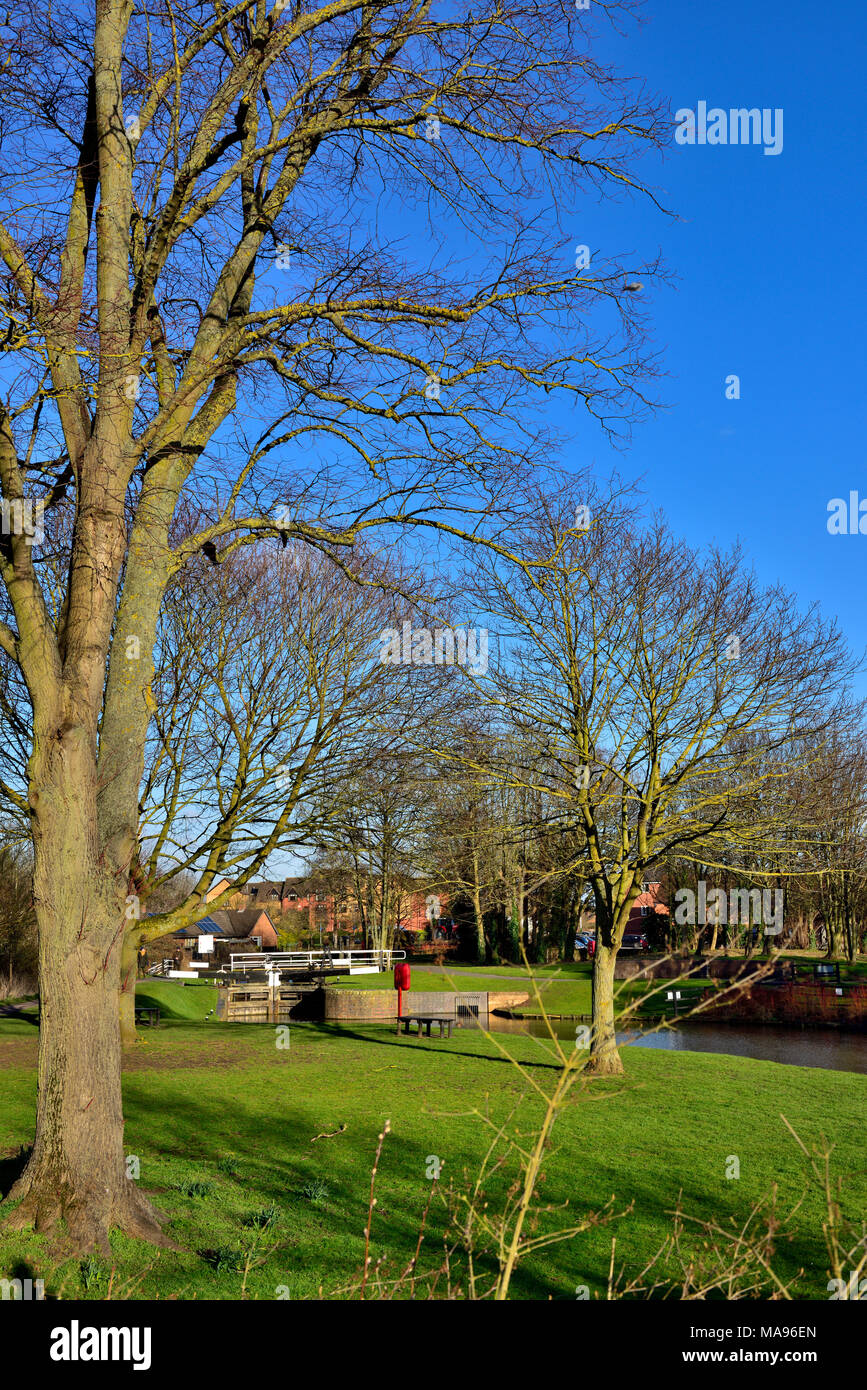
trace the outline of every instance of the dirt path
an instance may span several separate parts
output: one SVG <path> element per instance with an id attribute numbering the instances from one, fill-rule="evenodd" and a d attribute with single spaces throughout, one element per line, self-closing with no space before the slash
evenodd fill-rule
<path id="1" fill-rule="evenodd" d="M 254 1063 L 261 1055 L 261 1049 L 252 1044 L 238 1040 L 209 1038 L 198 1041 L 186 1039 L 181 1043 L 160 1040 L 156 1045 L 147 1041 L 124 1053 L 122 1069 L 126 1072 L 150 1070 L 230 1068 Z M 38 1038 L 35 1028 L 33 1037 L 0 1039 L 0 1070 L 22 1069 L 31 1070 L 37 1066 Z"/>

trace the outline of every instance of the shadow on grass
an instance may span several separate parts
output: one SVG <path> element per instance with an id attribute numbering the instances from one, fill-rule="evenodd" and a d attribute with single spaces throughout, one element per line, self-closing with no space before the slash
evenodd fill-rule
<path id="1" fill-rule="evenodd" d="M 281 1209 L 282 1219 L 273 1230 L 278 1241 L 284 1229 L 290 1230 L 294 1262 L 323 1284 L 326 1299 L 361 1277 L 363 1252 L 360 1237 L 367 1217 L 371 1170 L 380 1120 L 371 1114 L 367 1126 L 354 1126 L 333 1140 L 334 1148 L 311 1147 L 311 1118 L 286 1112 L 267 1116 L 250 1096 L 233 1100 L 231 1133 L 225 1133 L 226 1114 L 216 1103 L 189 1096 L 154 1095 L 139 1091 L 128 1098 L 127 1112 L 134 1126 L 143 1126 L 158 1159 L 184 1162 L 191 1170 L 212 1172 L 231 1143 L 237 1163 L 233 1192 L 224 1186 L 203 1197 L 188 1201 L 175 1189 L 154 1190 L 149 1184 L 145 1159 L 142 1186 L 165 1212 L 172 1237 L 213 1271 L 227 1249 L 235 1248 L 249 1220 L 249 1206 L 273 1202 Z M 431 1188 L 425 1173 L 437 1120 L 430 1115 L 431 1134 L 423 1138 L 394 1133 L 385 1146 L 377 1186 L 377 1204 L 372 1233 L 373 1248 L 388 1259 L 385 1279 L 398 1277 L 415 1253 L 424 1208 Z M 522 1269 L 516 1283 L 521 1297 L 545 1300 L 563 1295 L 563 1285 L 539 1267 Z M 442 1259 L 442 1241 L 449 1228 L 445 1210 L 437 1203 L 429 1214 L 421 1269 L 438 1267 Z M 454 1173 L 460 1184 L 463 1165 L 474 1171 L 484 1146 L 470 1141 L 460 1146 Z M 317 1180 L 327 1185 L 327 1199 L 311 1202 L 304 1187 Z M 477 1252 L 477 1265 L 495 1276 L 495 1262 L 491 1253 Z M 239 1191 L 248 1194 L 247 1219 L 233 1211 Z M 506 1196 L 507 1178 L 494 1178 L 492 1197 Z M 198 1135 L 198 1150 L 191 1154 L 188 1134 Z"/>
<path id="2" fill-rule="evenodd" d="M 0 1158 L 0 1203 L 4 1200 L 13 1185 L 22 1174 L 32 1151 L 29 1146 L 22 1146 L 17 1154 Z"/>
<path id="3" fill-rule="evenodd" d="M 32 1265 L 23 1260 L 17 1262 L 8 1273 L 3 1274 L 3 1279 L 14 1280 L 20 1280 L 26 1286 L 26 1280 L 36 1284 L 41 1277 L 38 1270 Z M 39 1300 L 35 1300 L 35 1294 L 31 1294 L 31 1300 L 22 1300 L 26 1301 L 58 1301 L 55 1294 L 43 1291 Z M 15 1301 L 22 1301 L 15 1297 Z"/>
<path id="4" fill-rule="evenodd" d="M 39 1028 L 39 1018 L 38 1009 L 34 1007 L 26 1009 L 16 1005 L 0 1004 L 0 1019 L 10 1019 L 29 1023 Z"/>
<path id="5" fill-rule="evenodd" d="M 304 1023 L 298 1030 L 319 1045 L 287 1054 L 301 1064 L 289 1068 L 274 1047 L 272 1030 L 237 1024 L 239 1041 L 261 1040 L 261 1072 L 248 1065 L 191 1081 L 181 1070 L 138 1071 L 125 1078 L 126 1112 L 131 1144 L 142 1152 L 142 1188 L 155 1194 L 194 1268 L 161 1252 L 152 1284 L 164 1295 L 211 1296 L 230 1275 L 213 1267 L 216 1256 L 244 1245 L 249 1211 L 274 1202 L 284 1214 L 274 1233 L 284 1247 L 269 1260 L 263 1287 L 293 1280 L 293 1269 L 324 1285 L 327 1298 L 359 1276 L 377 1130 L 398 1101 L 402 1112 L 384 1148 L 373 1228 L 374 1249 L 387 1255 L 391 1277 L 400 1273 L 415 1250 L 421 1212 L 430 1189 L 424 1169 L 432 1151 L 445 1154 L 446 1172 L 462 1191 L 470 1186 L 488 1140 L 469 1113 L 453 1114 L 464 1094 L 450 1085 L 448 1065 L 429 1067 L 430 1054 L 447 1053 L 462 1060 L 452 1073 L 461 1088 L 471 1084 L 481 1094 L 487 1079 L 506 1110 L 512 1103 L 508 1073 L 491 1073 L 480 1064 L 510 1060 L 484 1051 L 485 1039 L 474 1031 L 442 1042 L 399 1037 L 390 1028 Z M 679 1194 L 687 1210 L 738 1221 L 766 1187 L 761 1173 L 742 1197 L 721 1175 L 740 1108 L 726 1067 L 713 1081 L 710 1058 L 697 1069 L 699 1085 L 682 1100 L 667 1071 L 649 1109 L 639 1087 L 635 1109 L 618 1118 L 590 1105 L 565 1117 L 546 1162 L 553 1165 L 544 1198 L 556 1208 L 568 1197 L 581 1211 L 599 1209 L 614 1191 L 620 1204 L 635 1199 L 636 1212 L 620 1230 L 618 1249 L 634 1269 L 661 1243 Z M 578 1281 L 604 1286 L 611 1253 L 609 1233 L 599 1230 L 529 1259 L 515 1277 L 514 1297 L 565 1300 Z M 822 1247 L 809 1226 L 795 1228 L 785 1263 L 808 1267 L 822 1260 Z M 366 1065 L 370 1043 L 407 1052 L 406 1064 L 387 1080 L 374 1076 L 392 1068 Z M 779 1157 L 764 1176 L 783 1181 L 783 1198 L 795 1200 L 800 1189 L 799 1163 Z M 434 1265 L 440 1258 L 445 1212 L 435 1203 L 424 1252 Z M 191 1198 L 174 1185 L 186 1174 L 196 1177 L 214 1179 L 214 1191 Z M 500 1204 L 510 1179 L 507 1172 L 494 1177 L 485 1199 Z M 305 1184 L 317 1178 L 328 1187 L 328 1199 L 314 1203 L 304 1193 Z M 761 1144 L 746 1138 L 748 1167 L 760 1167 Z M 9 1157 L 0 1163 L 0 1189 L 17 1177 Z M 196 1037 L 212 1042 L 203 1024 L 186 1021 Z M 557 1068 L 553 1060 L 520 1061 L 526 1068 Z M 349 1121 L 347 1132 L 325 1136 L 340 1121 Z M 752 1094 L 753 1076 L 744 1071 L 742 1090 Z M 416 1069 L 410 1058 L 416 1051 L 426 1054 Z"/>
<path id="6" fill-rule="evenodd" d="M 555 1058 L 550 1061 L 533 1061 L 477 1052 L 459 1050 L 448 1045 L 450 1038 L 435 1042 L 431 1040 L 420 1041 L 416 1034 L 405 1035 L 390 1031 L 381 1035 L 370 1032 L 359 1032 L 340 1023 L 335 1029 L 336 1035 L 367 1043 L 414 1052 L 431 1054 L 435 1053 L 464 1058 L 480 1062 L 500 1064 L 512 1067 L 518 1062 L 521 1067 L 559 1071 L 563 1065 Z M 334 1025 L 322 1025 L 327 1028 Z M 479 1037 L 484 1035 L 479 1031 Z"/>

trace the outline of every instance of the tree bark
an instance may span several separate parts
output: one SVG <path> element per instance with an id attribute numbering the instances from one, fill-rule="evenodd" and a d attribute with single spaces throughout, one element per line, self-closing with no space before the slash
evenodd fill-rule
<path id="1" fill-rule="evenodd" d="M 617 955 L 616 948 L 604 945 L 599 932 L 593 963 L 592 1014 L 590 1056 L 587 1067 L 588 1074 L 598 1076 L 623 1074 L 623 1067 L 616 1043 L 614 1001 L 614 973 Z"/>
<path id="2" fill-rule="evenodd" d="M 481 894 L 479 882 L 477 857 L 473 854 L 474 878 L 472 893 L 473 910 L 475 919 L 476 941 L 476 957 L 479 962 L 485 962 L 488 956 L 484 926 L 484 917 L 481 902 Z"/>
<path id="3" fill-rule="evenodd" d="M 121 1051 L 118 1000 L 127 877 L 106 867 L 98 851 L 95 763 L 87 731 L 62 728 L 48 752 L 35 748 L 31 798 L 34 815 L 34 896 L 38 927 L 41 1006 L 38 1070 L 38 1104 L 35 1140 L 26 1169 L 7 1197 L 18 1204 L 6 1221 L 13 1230 L 33 1224 L 38 1231 L 51 1231 L 63 1219 L 69 1239 L 77 1253 L 97 1248 L 109 1254 L 108 1234 L 111 1226 L 166 1246 L 172 1244 L 161 1233 L 156 1212 L 126 1173 L 121 1090 Z"/>
<path id="4" fill-rule="evenodd" d="M 121 965 L 119 987 L 119 1020 L 121 1043 L 125 1046 L 133 1044 L 137 1038 L 135 1019 L 135 996 L 138 962 L 138 935 L 125 931 L 121 951 Z"/>
<path id="5" fill-rule="evenodd" d="M 826 914 L 826 928 L 827 944 L 826 957 L 830 960 L 840 960 L 844 959 L 843 940 L 843 930 L 841 918 L 838 911 L 835 907 Z"/>
<path id="6" fill-rule="evenodd" d="M 575 960 L 575 939 L 578 929 L 578 912 L 577 907 L 578 897 L 571 885 L 567 891 L 562 911 L 563 928 L 562 943 L 562 960 L 569 964 Z"/>

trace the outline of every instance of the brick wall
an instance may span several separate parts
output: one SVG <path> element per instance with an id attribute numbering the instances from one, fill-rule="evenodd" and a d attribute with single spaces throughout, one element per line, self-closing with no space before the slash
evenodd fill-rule
<path id="1" fill-rule="evenodd" d="M 327 1020 L 346 1019 L 369 1020 L 386 1019 L 397 1020 L 397 990 L 377 990 L 325 989 L 325 1016 Z M 458 995 L 451 991 L 420 991 L 410 990 L 403 993 L 403 1013 L 454 1014 Z M 483 993 L 481 997 L 483 1004 L 488 997 Z"/>

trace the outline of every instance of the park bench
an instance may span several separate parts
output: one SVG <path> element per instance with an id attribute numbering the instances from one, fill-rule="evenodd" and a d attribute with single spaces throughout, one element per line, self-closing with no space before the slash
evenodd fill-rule
<path id="1" fill-rule="evenodd" d="M 411 1025 L 416 1024 L 416 1035 L 419 1039 L 424 1035 L 431 1037 L 431 1028 L 434 1023 L 439 1024 L 438 1033 L 440 1037 L 451 1037 L 452 1027 L 455 1020 L 453 1015 L 413 1014 L 398 1016 L 398 1034 L 402 1023 L 404 1034 L 408 1035 L 412 1032 Z"/>
<path id="2" fill-rule="evenodd" d="M 160 1008 L 155 1006 L 135 1006 L 135 1022 L 147 1023 L 149 1026 L 154 1027 L 159 1025 L 161 1016 Z"/>
<path id="3" fill-rule="evenodd" d="M 840 971 L 840 967 L 839 963 L 831 963 L 827 962 L 817 964 L 813 967 L 814 977 L 820 984 L 830 981 L 837 985 L 841 984 Z"/>

